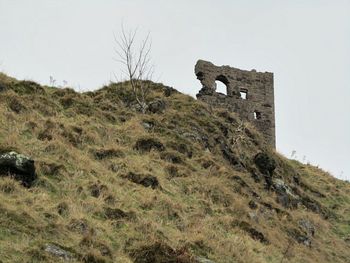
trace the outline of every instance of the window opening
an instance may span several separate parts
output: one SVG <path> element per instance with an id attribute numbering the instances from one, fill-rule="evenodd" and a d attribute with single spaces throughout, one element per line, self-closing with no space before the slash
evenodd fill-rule
<path id="1" fill-rule="evenodd" d="M 221 94 L 227 95 L 227 86 L 222 82 L 217 80 L 216 82 L 215 80 L 216 88 L 216 92 L 223 93 Z"/>
<path id="2" fill-rule="evenodd" d="M 240 92 L 240 97 L 245 100 L 247 99 L 248 91 L 245 89 L 241 89 Z"/>
<path id="3" fill-rule="evenodd" d="M 254 119 L 257 120 L 261 119 L 262 115 L 261 117 L 261 112 L 255 111 L 254 112 Z"/>

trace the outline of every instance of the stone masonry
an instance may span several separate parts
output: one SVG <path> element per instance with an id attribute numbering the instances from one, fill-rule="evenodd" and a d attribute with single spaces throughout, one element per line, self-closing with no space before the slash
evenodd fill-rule
<path id="1" fill-rule="evenodd" d="M 226 66 L 216 66 L 210 62 L 202 60 L 198 60 L 195 66 L 195 74 L 202 84 L 202 88 L 197 95 L 197 98 L 215 107 L 225 108 L 230 111 L 235 112 L 240 116 L 242 120 L 248 121 L 254 124 L 257 129 L 262 133 L 270 145 L 275 149 L 275 121 L 274 98 L 273 73 L 268 72 L 262 73 L 255 70 L 248 71 Z M 216 80 L 225 84 L 227 89 L 227 95 L 216 92 Z"/>

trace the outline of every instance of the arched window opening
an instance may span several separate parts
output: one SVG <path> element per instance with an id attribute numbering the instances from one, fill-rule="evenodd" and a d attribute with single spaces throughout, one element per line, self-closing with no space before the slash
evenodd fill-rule
<path id="1" fill-rule="evenodd" d="M 216 87 L 216 92 L 221 93 L 225 95 L 227 95 L 227 87 L 223 82 L 219 81 L 215 81 Z"/>
<path id="2" fill-rule="evenodd" d="M 261 112 L 255 111 L 254 112 L 254 119 L 257 120 L 261 119 L 262 115 L 261 116 Z"/>
<path id="3" fill-rule="evenodd" d="M 216 82 L 215 80 L 216 88 L 216 92 L 221 93 L 225 95 L 228 95 L 228 91 L 227 87 L 228 83 L 228 79 L 223 75 L 220 75 L 216 77 Z"/>

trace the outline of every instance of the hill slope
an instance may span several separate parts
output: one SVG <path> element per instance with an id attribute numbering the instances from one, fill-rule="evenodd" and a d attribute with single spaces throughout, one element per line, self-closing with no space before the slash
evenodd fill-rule
<path id="1" fill-rule="evenodd" d="M 26 187 L 5 172 L 0 180 L 0 262 L 56 262 L 60 260 L 74 262 L 303 262 L 350 262 L 350 185 L 312 166 L 286 159 L 268 147 L 253 127 L 240 121 L 237 116 L 222 109 L 214 109 L 192 98 L 160 84 L 153 84 L 150 113 L 140 115 L 135 108 L 128 83 L 112 84 L 94 92 L 77 93 L 72 90 L 41 86 L 31 81 L 19 81 L 0 74 L 0 154 L 12 150 L 31 157 L 35 162 L 37 178 L 30 187 Z"/>

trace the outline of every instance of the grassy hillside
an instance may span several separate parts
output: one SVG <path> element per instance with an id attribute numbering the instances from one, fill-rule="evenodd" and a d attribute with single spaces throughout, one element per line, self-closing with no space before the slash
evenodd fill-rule
<path id="1" fill-rule="evenodd" d="M 19 81 L 0 74 L 0 152 L 14 150 L 34 159 L 38 178 L 30 188 L 26 187 L 6 174 L 0 178 L 0 262 L 170 262 L 252 262 L 350 262 L 350 185 L 312 166 L 287 159 L 266 146 L 261 137 L 249 124 L 241 122 L 237 116 L 222 109 L 214 109 L 192 98 L 160 84 L 153 84 L 151 98 L 151 112 L 141 114 L 137 112 L 128 83 L 112 84 L 94 92 L 77 93 L 73 90 L 42 86 L 30 81 Z"/>

